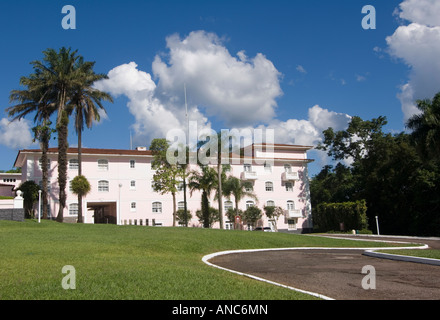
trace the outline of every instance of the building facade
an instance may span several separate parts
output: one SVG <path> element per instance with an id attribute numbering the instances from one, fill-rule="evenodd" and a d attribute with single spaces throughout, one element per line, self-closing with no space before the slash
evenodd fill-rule
<path id="1" fill-rule="evenodd" d="M 133 150 L 99 149 L 82 148 L 82 172 L 91 184 L 91 191 L 83 199 L 84 223 L 108 223 L 122 225 L 173 226 L 173 200 L 171 194 L 159 194 L 153 190 L 153 177 L 156 171 L 152 169 L 151 163 L 154 157 L 144 146 Z M 231 156 L 230 169 L 227 174 L 252 182 L 252 189 L 258 200 L 244 198 L 239 203 L 239 209 L 244 210 L 250 206 L 257 206 L 264 212 L 263 206 L 280 206 L 284 213 L 276 219 L 270 220 L 263 214 L 263 218 L 257 222 L 257 226 L 269 227 L 273 230 L 303 232 L 312 228 L 310 197 L 307 169 L 307 164 L 313 160 L 307 159 L 307 151 L 312 147 L 275 144 L 270 149 L 263 145 L 253 145 L 240 156 Z M 14 166 L 22 168 L 21 181 L 32 180 L 42 185 L 41 150 L 20 150 Z M 57 149 L 51 148 L 48 153 L 49 163 L 49 215 L 54 219 L 58 213 L 59 203 L 58 197 L 59 191 L 57 181 Z M 187 193 L 187 209 L 191 212 L 192 218 L 188 226 L 201 228 L 202 224 L 196 217 L 196 211 L 200 209 L 201 194 L 197 192 Z M 64 222 L 75 222 L 78 214 L 78 198 L 68 186 Z M 78 173 L 78 149 L 68 148 L 68 185 Z M 176 195 L 177 208 L 181 210 L 184 206 L 184 193 L 182 187 Z M 234 208 L 235 202 L 232 195 L 230 199 L 223 197 L 224 214 L 229 208 Z M 231 230 L 234 226 L 234 221 L 229 221 L 223 216 L 224 227 Z M 218 203 L 211 194 L 210 205 L 218 209 Z M 190 165 L 190 170 L 197 169 L 198 165 Z M 213 228 L 220 228 L 219 223 L 214 223 Z M 243 225 L 240 227 L 246 229 L 251 226 Z"/>
<path id="2" fill-rule="evenodd" d="M 21 183 L 22 175 L 21 173 L 0 173 L 0 196 L 3 197 L 15 197 L 16 193 L 15 194 L 16 189 L 20 184 Z"/>

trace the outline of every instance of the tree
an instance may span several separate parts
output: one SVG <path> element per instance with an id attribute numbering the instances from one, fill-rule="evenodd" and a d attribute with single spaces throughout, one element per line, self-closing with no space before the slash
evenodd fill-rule
<path id="1" fill-rule="evenodd" d="M 184 172 L 183 168 L 176 164 L 173 165 L 168 162 L 166 158 L 166 153 L 169 148 L 169 142 L 165 139 L 153 139 L 150 145 L 150 150 L 153 152 L 154 158 L 152 162 L 152 168 L 156 171 L 153 177 L 153 190 L 162 194 L 171 193 L 173 198 L 173 226 L 176 226 L 176 215 L 177 211 L 176 198 L 176 194 Z"/>
<path id="2" fill-rule="evenodd" d="M 112 98 L 108 93 L 100 91 L 93 87 L 93 84 L 97 81 L 109 78 L 103 74 L 96 74 L 93 70 L 95 62 L 84 62 L 82 57 L 79 57 L 77 68 L 81 70 L 81 76 L 83 79 L 76 84 L 73 89 L 73 95 L 69 103 L 68 108 L 73 111 L 75 123 L 74 127 L 77 133 L 78 139 L 78 176 L 82 176 L 82 132 L 85 126 L 90 129 L 95 121 L 99 122 L 100 120 L 99 108 L 105 112 L 101 100 L 113 102 Z M 78 223 L 83 223 L 82 206 L 82 198 L 83 194 L 77 192 L 78 198 Z"/>
<path id="3" fill-rule="evenodd" d="M 56 111 L 57 115 L 56 127 L 58 135 L 58 173 L 59 195 L 59 211 L 57 217 L 57 222 L 62 222 L 66 199 L 67 166 L 68 130 L 69 117 L 71 110 L 69 107 L 69 100 L 74 96 L 74 89 L 84 81 L 83 68 L 81 68 L 81 60 L 76 51 L 63 47 L 58 52 L 53 49 L 48 49 L 43 52 L 44 56 L 42 61 L 37 60 L 31 62 L 34 72 L 28 77 L 23 79 L 28 86 L 30 94 L 28 98 L 33 98 L 36 96 L 40 96 L 39 102 L 47 104 L 50 108 L 50 114 Z"/>
<path id="4" fill-rule="evenodd" d="M 262 213 L 261 209 L 255 206 L 250 206 L 250 207 L 246 209 L 243 213 L 243 219 L 246 223 L 251 225 L 254 227 L 258 220 L 260 220 L 262 217 Z"/>
<path id="5" fill-rule="evenodd" d="M 368 121 L 364 121 L 358 117 L 353 117 L 347 130 L 335 132 L 330 128 L 324 131 L 324 144 L 318 147 L 322 150 L 326 150 L 334 160 L 351 159 L 353 164 L 348 168 L 340 165 L 332 172 L 331 167 L 324 168 L 318 176 L 313 179 L 311 187 L 312 205 L 320 204 L 314 199 L 321 197 L 320 201 L 340 202 L 355 201 L 365 199 L 367 207 L 368 225 L 375 227 L 375 216 L 379 216 L 382 232 L 389 234 L 424 235 L 431 235 L 440 233 L 440 217 L 438 213 L 440 202 L 437 196 L 439 192 L 440 173 L 437 165 L 423 161 L 415 148 L 411 143 L 410 136 L 405 133 L 393 134 L 383 132 L 382 128 L 386 123 L 386 117 L 381 117 Z M 327 190 L 327 194 L 320 194 L 318 190 Z"/>
<path id="6" fill-rule="evenodd" d="M 207 166 L 201 166 L 201 172 L 196 170 L 191 171 L 188 186 L 190 190 L 190 194 L 197 190 L 202 192 L 201 203 L 201 212 L 203 219 L 203 224 L 205 228 L 209 228 L 211 224 L 210 223 L 210 216 L 209 197 L 212 192 L 216 187 L 216 179 L 217 173 L 214 169 Z"/>
<path id="7" fill-rule="evenodd" d="M 42 153 L 41 161 L 42 175 L 42 187 L 43 219 L 47 219 L 48 215 L 48 160 L 47 153 L 51 134 L 55 132 L 51 127 L 50 115 L 55 111 L 54 105 L 51 101 L 52 97 L 51 92 L 47 92 L 36 74 L 32 74 L 28 77 L 21 77 L 19 84 L 25 88 L 21 90 L 12 90 L 10 96 L 10 103 L 17 102 L 19 103 L 6 109 L 6 111 L 13 121 L 20 120 L 30 114 L 35 113 L 34 121 L 37 125 L 32 129 L 34 133 L 34 140 L 39 140 Z"/>
<path id="8" fill-rule="evenodd" d="M 440 92 L 435 95 L 433 99 L 418 100 L 416 106 L 421 112 L 411 117 L 406 123 L 406 127 L 412 130 L 411 136 L 419 151 L 427 158 L 436 158 L 438 162 L 440 159 Z"/>
<path id="9" fill-rule="evenodd" d="M 33 211 L 33 207 L 35 202 L 38 198 L 39 196 L 38 192 L 40 189 L 38 185 L 32 180 L 28 180 L 24 182 L 20 184 L 20 185 L 17 189 L 23 192 L 23 200 L 24 198 L 23 204 L 25 211 L 25 216 L 28 220 L 29 219 L 34 217 Z"/>
<path id="10" fill-rule="evenodd" d="M 229 176 L 224 184 L 224 193 L 228 199 L 229 199 L 232 194 L 234 196 L 235 204 L 236 215 L 239 215 L 239 209 L 238 205 L 241 200 L 245 197 L 249 197 L 257 201 L 258 199 L 254 192 L 250 191 L 246 191 L 252 189 L 252 183 L 248 181 L 244 181 L 234 176 Z"/>
<path id="11" fill-rule="evenodd" d="M 269 220 L 276 220 L 281 216 L 284 214 L 284 210 L 279 206 L 264 206 L 263 209 L 265 212 L 265 213 Z"/>
<path id="12" fill-rule="evenodd" d="M 188 226 L 188 220 L 189 222 L 192 218 L 192 215 L 190 211 L 184 212 L 186 211 L 182 209 L 178 209 L 176 215 L 176 219 L 177 221 L 182 223 L 182 225 L 187 226 Z"/>
<path id="13" fill-rule="evenodd" d="M 71 182 L 72 192 L 77 195 L 79 200 L 90 192 L 91 188 L 90 184 L 85 176 L 81 175 L 77 175 Z M 83 222 L 83 220 L 82 211 L 78 211 L 78 222 Z M 80 207 L 80 203 L 78 203 L 78 208 Z"/>
<path id="14" fill-rule="evenodd" d="M 50 107 L 50 114 L 57 112 L 56 128 L 58 135 L 58 174 L 59 196 L 59 211 L 56 219 L 59 223 L 63 221 L 63 214 L 66 203 L 67 165 L 68 133 L 69 116 L 70 116 L 74 105 L 79 103 L 83 97 L 92 97 L 86 94 L 80 94 L 81 91 L 86 92 L 90 89 L 94 92 L 94 97 L 99 96 L 96 92 L 92 90 L 91 81 L 93 63 L 89 62 L 84 62 L 83 58 L 77 54 L 77 50 L 73 51 L 69 48 L 62 47 L 58 52 L 53 49 L 48 49 L 43 52 L 44 56 L 41 61 L 37 60 L 31 62 L 34 72 L 28 79 L 28 86 L 31 90 L 32 94 L 36 94 L 40 95 L 40 102 L 46 102 Z"/>
<path id="15" fill-rule="evenodd" d="M 221 150 L 222 142 L 226 142 L 227 137 L 222 136 L 221 132 L 218 132 L 216 136 L 211 137 L 209 141 L 203 141 L 199 142 L 198 146 L 199 152 L 201 148 L 202 149 L 208 149 L 206 156 L 210 157 L 214 157 L 216 159 L 217 173 L 217 190 L 216 197 L 218 201 L 219 221 L 220 229 L 224 229 L 223 216 L 223 202 L 222 197 L 223 193 L 223 189 L 222 185 L 225 177 L 223 167 L 221 160 Z M 215 151 L 212 155 L 211 151 Z"/>
<path id="16" fill-rule="evenodd" d="M 201 209 L 196 211 L 196 215 L 199 220 L 204 226 L 206 228 L 211 228 L 213 224 L 220 221 L 219 213 L 218 209 L 211 207 L 209 207 L 209 215 L 204 214 Z"/>

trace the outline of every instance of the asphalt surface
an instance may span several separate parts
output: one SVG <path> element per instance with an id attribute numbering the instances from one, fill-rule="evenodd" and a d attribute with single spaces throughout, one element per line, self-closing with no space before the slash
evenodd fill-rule
<path id="1" fill-rule="evenodd" d="M 338 300 L 440 300 L 440 266 L 370 257 L 363 255 L 363 250 L 352 249 L 342 250 L 322 249 L 303 250 L 292 250 L 233 253 L 212 258 L 209 262 L 218 266 L 255 276 L 299 289 L 316 293 Z M 422 243 L 434 249 L 440 249 L 440 240 L 385 238 L 374 237 L 374 240 L 400 241 Z M 374 279 L 371 267 L 362 274 L 363 266 L 373 266 L 375 274 Z M 364 289 L 362 283 L 372 286 L 375 279 L 375 289 Z"/>

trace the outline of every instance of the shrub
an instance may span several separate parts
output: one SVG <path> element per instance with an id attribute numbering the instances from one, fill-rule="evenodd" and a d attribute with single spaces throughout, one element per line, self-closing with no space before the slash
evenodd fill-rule
<path id="1" fill-rule="evenodd" d="M 316 230 L 322 232 L 337 230 L 353 230 L 351 229 L 360 230 L 367 229 L 367 216 L 366 214 L 367 208 L 365 199 L 354 202 L 332 203 L 320 203 L 313 212 L 313 220 Z"/>

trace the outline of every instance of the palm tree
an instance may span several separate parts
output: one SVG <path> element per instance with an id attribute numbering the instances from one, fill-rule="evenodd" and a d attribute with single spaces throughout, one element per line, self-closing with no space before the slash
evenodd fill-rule
<path id="1" fill-rule="evenodd" d="M 35 60 L 31 63 L 35 72 L 29 78 L 30 84 L 33 94 L 39 93 L 42 101 L 47 101 L 50 105 L 50 114 L 57 112 L 56 128 L 58 135 L 58 174 L 59 196 L 59 210 L 56 220 L 62 223 L 66 199 L 67 169 L 68 131 L 69 118 L 76 104 L 93 101 L 95 103 L 101 99 L 106 99 L 106 94 L 94 91 L 91 87 L 92 85 L 91 79 L 95 76 L 92 70 L 94 63 L 88 62 L 84 62 L 82 57 L 77 55 L 77 51 L 73 51 L 69 48 L 62 47 L 58 52 L 53 49 L 48 49 L 43 52 L 44 56 L 42 61 Z M 76 94 L 82 90 L 84 94 Z"/>
<path id="2" fill-rule="evenodd" d="M 236 215 L 239 216 L 239 210 L 238 205 L 241 200 L 246 197 L 249 197 L 257 201 L 258 199 L 254 192 L 248 190 L 252 189 L 252 183 L 248 181 L 241 180 L 238 178 L 233 176 L 229 176 L 227 180 L 225 181 L 224 186 L 224 193 L 229 199 L 232 194 L 234 196 L 235 204 Z"/>
<path id="3" fill-rule="evenodd" d="M 212 192 L 216 187 L 217 184 L 216 181 L 217 172 L 212 168 L 208 166 L 201 166 L 201 172 L 196 170 L 191 171 L 188 186 L 190 190 L 190 196 L 195 190 L 202 191 L 201 206 L 202 213 L 203 217 L 203 223 L 205 228 L 210 228 L 209 218 L 210 214 L 209 207 L 209 198 Z"/>
<path id="4" fill-rule="evenodd" d="M 417 101 L 417 108 L 422 112 L 413 116 L 407 121 L 406 126 L 413 131 L 411 135 L 420 151 L 426 156 L 440 158 L 440 92 L 434 96 L 433 100 L 426 99 Z"/>
<path id="5" fill-rule="evenodd" d="M 10 102 L 19 102 L 15 105 L 6 109 L 6 111 L 10 117 L 13 117 L 11 121 L 20 120 L 30 114 L 35 113 L 34 120 L 37 124 L 33 129 L 35 139 L 39 141 L 42 152 L 41 162 L 42 174 L 42 191 L 43 219 L 47 219 L 48 215 L 48 191 L 48 160 L 47 153 L 49 146 L 50 137 L 53 132 L 51 125 L 50 116 L 55 110 L 54 106 L 50 101 L 50 93 L 46 92 L 40 85 L 38 80 L 35 74 L 28 77 L 22 77 L 20 80 L 20 84 L 26 88 L 22 90 L 12 90 L 10 96 Z"/>
<path id="6" fill-rule="evenodd" d="M 56 220 L 63 223 L 63 213 L 65 206 L 66 199 L 67 167 L 68 127 L 70 110 L 67 109 L 69 98 L 74 87 L 80 84 L 83 79 L 81 75 L 82 70 L 78 66 L 78 60 L 77 51 L 72 51 L 63 47 L 58 52 L 53 49 L 48 49 L 43 52 L 44 56 L 42 61 L 35 61 L 31 62 L 35 71 L 36 87 L 45 92 L 44 95 L 49 96 L 57 111 L 57 116 L 56 127 L 58 135 L 58 173 L 59 195 L 59 210 Z"/>
<path id="7" fill-rule="evenodd" d="M 82 70 L 81 75 L 84 79 L 73 88 L 73 94 L 69 104 L 69 108 L 74 114 L 75 125 L 74 125 L 78 138 L 78 176 L 82 176 L 82 131 L 84 130 L 84 126 L 91 128 L 94 121 L 100 122 L 100 116 L 99 109 L 105 111 L 101 101 L 102 100 L 113 102 L 112 98 L 108 93 L 100 91 L 94 88 L 93 85 L 96 81 L 109 78 L 106 75 L 94 73 L 93 68 L 95 62 L 84 62 L 82 57 L 79 57 L 78 62 L 78 69 Z M 82 206 L 82 194 L 78 192 L 78 223 L 83 223 Z"/>

